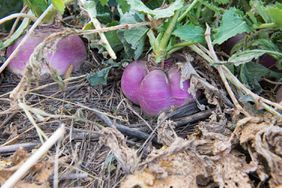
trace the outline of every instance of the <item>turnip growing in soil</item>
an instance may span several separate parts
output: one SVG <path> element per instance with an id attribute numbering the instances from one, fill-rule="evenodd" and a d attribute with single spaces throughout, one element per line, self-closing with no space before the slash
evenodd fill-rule
<path id="1" fill-rule="evenodd" d="M 171 35 L 176 24 L 180 12 L 176 12 L 171 20 L 170 20 L 165 32 L 159 34 L 158 40 L 154 44 L 150 44 L 153 46 L 153 54 L 155 62 L 151 63 L 150 70 L 148 68 L 146 62 L 142 61 L 135 61 L 129 64 L 125 69 L 122 76 L 121 81 L 121 87 L 122 91 L 127 98 L 134 103 L 140 106 L 145 113 L 149 115 L 157 115 L 164 111 L 168 110 L 174 106 L 181 106 L 192 101 L 193 99 L 192 95 L 188 91 L 190 85 L 189 80 L 185 80 L 185 81 L 181 83 L 181 78 L 180 70 L 173 66 L 172 61 L 168 61 L 169 66 L 164 66 L 163 68 L 156 63 L 165 61 L 174 50 L 169 47 L 169 43 Z"/>
<path id="2" fill-rule="evenodd" d="M 173 106 L 180 106 L 185 104 L 193 100 L 192 95 L 188 91 L 190 85 L 188 79 L 181 84 L 180 77 L 180 71 L 175 67 L 170 68 L 166 74 L 163 70 L 156 70 L 149 71 L 144 62 L 139 61 L 135 61 L 128 65 L 125 69 L 121 79 L 121 87 L 124 94 L 129 100 L 136 104 L 140 105 L 142 109 L 146 114 L 153 115 L 157 115 L 161 112 L 169 109 Z"/>
<path id="3" fill-rule="evenodd" d="M 222 50 L 231 56 L 233 47 L 234 47 L 241 42 L 243 41 L 246 36 L 245 32 L 240 34 L 238 34 L 233 37 L 232 37 L 226 41 L 221 45 Z M 278 71 L 278 69 L 276 67 L 277 60 L 272 56 L 268 54 L 263 54 L 259 59 L 259 63 L 265 67 L 270 69 L 274 71 Z"/>
<path id="4" fill-rule="evenodd" d="M 50 68 L 52 71 L 56 71 L 59 75 L 63 75 L 67 71 L 70 66 L 73 66 L 73 68 L 76 72 L 79 69 L 82 63 L 87 57 L 87 53 L 86 48 L 84 43 L 80 37 L 76 35 L 71 35 L 63 38 L 58 41 L 54 49 L 54 52 L 50 52 L 47 56 L 47 61 L 48 65 L 43 64 L 41 71 L 41 75 L 46 74 L 51 74 Z M 60 30 L 49 27 L 43 27 L 43 28 L 35 30 L 28 40 L 21 46 L 19 51 L 9 64 L 8 66 L 8 70 L 18 75 L 24 75 L 24 70 L 28 62 L 31 55 L 36 47 L 45 39 L 53 33 L 60 31 Z M 7 56 L 10 56 L 15 49 L 19 44 L 23 37 L 19 39 L 14 44 L 7 49 Z"/>
<path id="5" fill-rule="evenodd" d="M 278 73 L 282 71 L 278 69 L 276 65 L 277 65 L 278 60 L 274 57 L 271 55 L 267 54 L 263 54 L 258 60 L 257 62 L 261 65 L 262 65 L 266 68 L 275 73 Z M 246 35 L 244 32 L 243 34 L 239 34 L 233 37 L 232 37 L 226 41 L 221 45 L 222 50 L 226 52 L 227 54 L 232 55 L 232 49 L 233 47 L 243 41 L 246 36 Z M 279 102 L 281 101 L 282 97 L 282 88 L 280 87 L 277 92 L 276 95 L 276 101 Z"/>

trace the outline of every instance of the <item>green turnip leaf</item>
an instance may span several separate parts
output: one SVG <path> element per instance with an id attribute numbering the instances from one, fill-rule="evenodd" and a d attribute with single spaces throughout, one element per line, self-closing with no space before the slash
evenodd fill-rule
<path id="1" fill-rule="evenodd" d="M 107 5 L 109 0 L 99 0 L 101 5 L 105 6 L 106 5 Z"/>
<path id="2" fill-rule="evenodd" d="M 52 0 L 52 3 L 55 8 L 62 14 L 63 14 L 65 9 L 65 5 L 63 0 Z"/>
<path id="3" fill-rule="evenodd" d="M 266 10 L 266 11 L 268 14 L 272 22 L 276 24 L 278 27 L 282 27 L 282 4 L 275 4 L 277 5 L 267 7 Z"/>
<path id="4" fill-rule="evenodd" d="M 173 16 L 175 11 L 178 10 L 183 7 L 183 0 L 176 0 L 167 7 L 165 8 L 158 8 L 153 10 L 149 8 L 145 5 L 144 4 L 141 0 L 128 0 L 127 2 L 130 6 L 131 9 L 136 11 L 148 14 L 154 17 L 155 19 L 166 18 Z"/>
<path id="5" fill-rule="evenodd" d="M 172 34 L 178 37 L 182 40 L 187 42 L 191 42 L 200 43 L 204 42 L 204 30 L 200 26 L 196 26 L 191 24 L 187 25 L 184 25 L 177 28 L 176 29 Z"/>
<path id="6" fill-rule="evenodd" d="M 41 15 L 45 10 L 46 8 L 47 10 L 48 5 L 48 1 L 46 0 L 24 0 L 25 3 L 32 11 L 37 17 Z"/>
<path id="7" fill-rule="evenodd" d="M 128 0 L 117 0 L 118 3 L 120 8 L 121 8 L 122 12 L 125 13 L 129 11 L 130 7 L 127 1 Z"/>
<path id="8" fill-rule="evenodd" d="M 267 53 L 282 57 L 282 53 L 275 51 L 267 50 L 263 50 L 256 49 L 252 50 L 247 50 L 239 52 L 236 53 L 231 56 L 228 60 L 228 62 L 232 63 L 237 66 L 242 64 L 247 63 L 253 60 L 258 58 L 264 54 Z"/>
<path id="9" fill-rule="evenodd" d="M 122 38 L 124 39 L 123 42 L 129 44 L 131 49 L 134 50 L 134 53 L 132 54 L 134 58 L 135 59 L 139 58 L 143 52 L 145 39 L 146 37 L 146 33 L 147 33 L 149 29 L 145 26 L 141 26 L 143 27 L 139 27 L 128 30 L 120 31 Z M 120 23 L 122 24 L 131 23 L 129 24 L 137 23 L 143 21 L 144 21 L 144 16 L 134 11 L 130 11 L 129 13 L 123 14 L 120 20 Z"/>
<path id="10" fill-rule="evenodd" d="M 241 66 L 240 69 L 240 74 L 239 76 L 241 81 L 251 89 L 256 92 L 258 93 L 262 92 L 262 89 L 259 83 L 263 76 L 264 77 L 281 78 L 282 74 L 282 73 L 275 72 L 267 68 L 260 64 L 251 62 L 252 63 L 247 63 Z"/>
<path id="11" fill-rule="evenodd" d="M 247 23 L 243 18 L 239 10 L 234 8 L 232 8 L 224 12 L 223 16 L 220 27 L 219 27 L 217 32 L 215 35 L 215 40 L 212 42 L 215 44 L 222 44 L 223 42 L 236 35 L 245 32 L 250 32 L 251 30 Z"/>
<path id="12" fill-rule="evenodd" d="M 120 64 L 116 64 L 110 63 L 113 64 L 97 72 L 89 74 L 89 76 L 87 78 L 88 82 L 89 80 L 90 85 L 94 87 L 94 86 L 101 85 L 105 85 L 107 84 L 108 76 L 109 73 L 112 68 L 120 66 L 118 65 Z"/>

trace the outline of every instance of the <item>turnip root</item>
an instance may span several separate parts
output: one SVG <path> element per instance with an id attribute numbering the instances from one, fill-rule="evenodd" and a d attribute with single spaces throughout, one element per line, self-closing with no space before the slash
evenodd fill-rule
<path id="1" fill-rule="evenodd" d="M 159 113 L 164 110 L 168 109 L 172 103 L 170 87 L 170 84 L 165 73 L 163 71 L 159 70 L 153 70 L 146 75 L 142 81 L 139 87 L 140 87 L 139 97 L 140 99 L 140 105 L 143 111 L 150 115 L 155 115 Z"/>
<path id="2" fill-rule="evenodd" d="M 55 51 L 47 54 L 47 58 L 48 66 L 44 63 L 41 71 L 41 75 L 51 72 L 50 68 L 58 73 L 58 74 L 63 75 L 68 69 L 71 64 L 76 72 L 82 63 L 87 57 L 87 53 L 86 48 L 82 40 L 79 36 L 75 35 L 71 35 L 63 38 L 59 40 L 55 47 Z M 23 75 L 25 67 L 28 63 L 30 57 L 36 47 L 46 38 L 51 34 L 54 33 L 54 29 L 48 27 L 44 27 L 44 28 L 36 30 L 25 43 L 21 46 L 19 51 L 9 64 L 8 66 L 8 70 L 18 75 Z M 11 46 L 7 48 L 7 56 L 10 56 L 15 49 L 19 44 L 23 37 L 16 41 L 16 43 Z M 60 30 L 55 30 L 56 31 Z"/>
<path id="3" fill-rule="evenodd" d="M 156 70 L 148 71 L 148 70 L 144 62 L 138 62 L 138 61 L 130 64 L 126 67 L 123 73 L 121 81 L 121 88 L 125 96 L 131 101 L 136 104 L 140 105 L 142 110 L 149 115 L 157 115 L 161 112 L 168 110 L 173 106 L 181 106 L 193 100 L 192 95 L 188 91 L 190 85 L 189 80 L 186 80 L 182 83 L 180 83 L 180 71 L 174 67 L 170 67 L 167 74 L 162 70 Z"/>
<path id="4" fill-rule="evenodd" d="M 142 81 L 148 72 L 148 71 L 144 63 L 145 62 L 136 61 L 129 64 L 124 71 L 121 81 L 121 87 L 124 94 L 129 100 L 136 104 L 139 104 L 139 87 Z"/>
<path id="5" fill-rule="evenodd" d="M 189 80 L 185 80 L 182 84 L 180 81 L 181 81 L 181 76 L 179 71 L 177 68 L 173 68 L 169 70 L 168 74 L 168 78 L 170 82 L 171 94 L 171 96 L 174 101 L 174 105 L 179 106 L 181 106 L 185 104 L 193 99 L 192 95 L 188 92 L 188 90 L 190 86 Z"/>

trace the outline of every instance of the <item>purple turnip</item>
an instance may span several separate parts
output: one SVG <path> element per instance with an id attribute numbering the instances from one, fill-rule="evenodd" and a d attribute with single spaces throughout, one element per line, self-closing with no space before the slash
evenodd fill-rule
<path id="1" fill-rule="evenodd" d="M 172 98 L 174 101 L 174 105 L 179 106 L 181 106 L 190 101 L 194 99 L 193 98 L 192 96 L 188 91 L 188 90 L 190 86 L 189 80 L 185 80 L 182 84 L 180 81 L 181 81 L 181 76 L 180 71 L 176 68 L 171 68 L 168 73 L 168 77 L 170 84 Z"/>
<path id="2" fill-rule="evenodd" d="M 192 96 L 188 91 L 190 85 L 189 80 L 184 81 L 181 85 L 180 80 L 180 71 L 174 67 L 168 67 L 169 69 L 167 74 L 162 70 L 156 70 L 148 71 L 148 69 L 144 62 L 136 61 L 127 66 L 124 71 L 121 80 L 121 87 L 122 91 L 127 98 L 134 103 L 140 105 L 142 110 L 149 115 L 158 115 L 160 112 L 168 110 L 173 106 L 181 106 L 193 100 Z"/>
<path id="3" fill-rule="evenodd" d="M 82 63 L 87 57 L 87 51 L 85 45 L 80 37 L 76 35 L 71 35 L 60 39 L 56 45 L 55 51 L 47 55 L 47 59 L 48 65 L 43 65 L 41 72 L 42 75 L 50 72 L 48 66 L 59 74 L 61 75 L 65 73 L 71 64 L 76 72 Z M 55 31 L 61 31 L 59 30 L 55 30 L 48 27 L 44 27 L 35 31 L 25 43 L 21 46 L 19 51 L 9 64 L 8 66 L 8 70 L 18 75 L 23 75 L 24 69 L 28 62 L 31 55 L 36 47 L 46 38 Z M 16 43 L 11 46 L 7 50 L 7 56 L 10 56 L 15 49 L 19 44 L 23 37 L 16 41 Z"/>
<path id="4" fill-rule="evenodd" d="M 135 61 L 135 62 L 129 64 L 124 71 L 121 80 L 121 87 L 123 92 L 126 97 L 134 103 L 137 104 L 139 104 L 139 87 L 142 81 L 148 72 L 148 71 L 144 63 L 144 62 L 139 61 Z"/>
<path id="5" fill-rule="evenodd" d="M 146 75 L 142 81 L 140 85 L 140 90 L 139 94 L 140 100 L 140 105 L 143 111 L 148 114 L 151 115 L 156 115 L 160 113 L 160 112 L 168 109 L 172 103 L 171 96 L 170 87 L 169 82 L 166 75 L 163 71 L 159 70 L 153 70 Z"/>
<path id="6" fill-rule="evenodd" d="M 225 53 L 230 54 L 232 50 L 233 47 L 243 39 L 245 38 L 243 37 L 247 36 L 243 33 L 237 35 L 233 37 L 232 37 L 226 41 L 221 45 L 221 48 Z"/>
<path id="7" fill-rule="evenodd" d="M 242 33 L 237 35 L 233 37 L 232 37 L 226 41 L 221 45 L 221 49 L 228 54 L 231 55 L 232 48 L 237 44 L 243 40 L 246 36 L 246 34 L 244 33 Z M 270 69 L 274 71 L 280 72 L 276 66 L 277 60 L 272 56 L 268 54 L 264 54 L 259 58 L 258 63 L 264 66 L 265 67 Z"/>
<path id="8" fill-rule="evenodd" d="M 279 72 L 278 68 L 276 67 L 277 59 L 276 60 L 273 56 L 266 54 L 265 54 L 259 58 L 259 63 L 265 67 L 271 69 L 271 70 Z"/>

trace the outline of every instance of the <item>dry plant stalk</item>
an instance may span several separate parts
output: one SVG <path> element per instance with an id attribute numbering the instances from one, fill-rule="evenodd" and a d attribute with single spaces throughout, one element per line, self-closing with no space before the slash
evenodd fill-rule
<path id="1" fill-rule="evenodd" d="M 17 26 L 19 22 L 20 18 L 18 18 L 20 17 L 16 18 L 16 20 L 15 20 L 11 29 L 8 36 L 7 37 L 7 38 L 11 36 L 12 36 L 12 35 L 16 29 Z M 24 6 L 21 11 L 20 13 L 24 13 L 27 9 L 27 6 Z M 32 15 L 31 11 L 28 11 L 27 14 Z M 24 18 L 23 21 L 25 20 Z"/>
<path id="2" fill-rule="evenodd" d="M 31 167 L 37 163 L 37 162 L 43 155 L 47 153 L 50 148 L 64 136 L 65 130 L 65 126 L 63 125 L 61 125 L 45 143 L 28 159 L 27 159 L 15 173 L 2 185 L 2 188 L 10 188 L 14 186 L 28 171 Z"/>
<path id="3" fill-rule="evenodd" d="M 23 13 L 16 13 L 12 14 L 8 16 L 1 19 L 0 20 L 0 24 L 2 24 L 10 20 L 17 18 L 28 18 L 32 20 L 32 21 L 36 21 L 37 18 L 35 16 Z"/>
<path id="4" fill-rule="evenodd" d="M 108 146 L 111 150 L 121 167 L 124 171 L 126 173 L 131 173 L 135 171 L 137 169 L 140 158 L 137 155 L 137 151 L 128 147 L 126 144 L 126 142 L 125 138 L 120 132 L 113 128 L 104 128 L 101 133 L 102 135 L 99 140 L 100 144 Z"/>
<path id="5" fill-rule="evenodd" d="M 102 29 L 101 24 L 98 20 L 94 14 L 95 11 L 89 11 L 84 7 L 87 6 L 86 3 L 90 3 L 92 2 L 88 2 L 85 0 L 80 0 L 80 1 L 82 5 L 85 9 L 85 10 L 88 14 L 91 20 L 91 21 L 97 30 L 98 29 Z M 104 33 L 101 32 L 100 34 L 100 32 L 98 33 L 100 37 L 103 44 L 104 44 L 107 51 L 112 59 L 116 59 L 117 58 L 116 55 L 108 41 Z"/>
<path id="6" fill-rule="evenodd" d="M 225 65 L 219 65 L 217 68 L 218 71 L 221 78 L 228 93 L 232 101 L 237 109 L 238 110 L 244 114 L 244 115 L 248 117 L 251 115 L 246 111 L 245 111 L 238 101 L 230 86 L 229 85 L 225 75 L 224 76 L 223 67 Z M 219 62 L 219 60 L 214 50 L 212 45 L 210 36 L 211 30 L 209 26 L 207 24 L 206 26 L 207 28 L 205 33 L 205 37 L 211 56 L 215 62 Z"/>
<path id="7" fill-rule="evenodd" d="M 210 28 L 207 24 L 207 29 L 205 35 L 206 40 L 209 50 L 208 50 L 204 47 L 201 45 L 192 45 L 190 48 L 199 55 L 207 61 L 211 65 L 215 63 L 219 64 L 216 68 L 218 71 L 225 86 L 225 87 L 229 94 L 233 102 L 237 109 L 247 117 L 250 117 L 250 114 L 244 109 L 242 107 L 238 101 L 231 88 L 228 82 L 228 81 L 233 85 L 239 90 L 247 95 L 251 96 L 256 104 L 263 107 L 266 111 L 268 111 L 277 117 L 277 118 L 282 119 L 282 115 L 276 110 L 282 110 L 282 105 L 264 98 L 254 93 L 250 90 L 243 84 L 232 74 L 228 68 L 223 65 L 217 57 L 213 48 L 212 43 L 210 37 Z"/>

